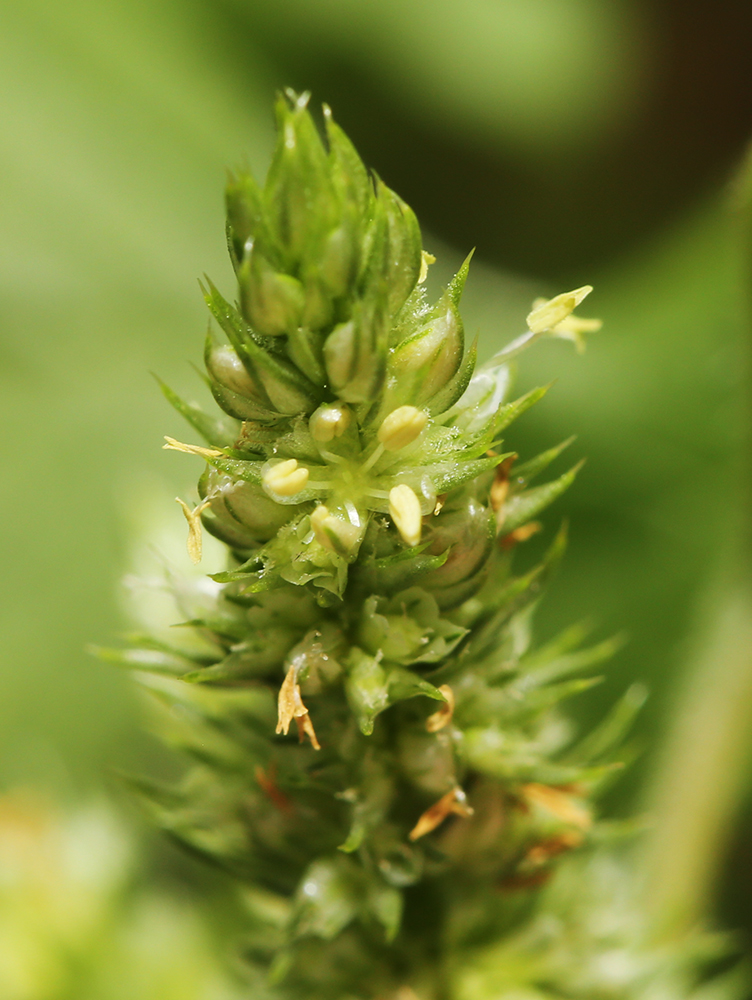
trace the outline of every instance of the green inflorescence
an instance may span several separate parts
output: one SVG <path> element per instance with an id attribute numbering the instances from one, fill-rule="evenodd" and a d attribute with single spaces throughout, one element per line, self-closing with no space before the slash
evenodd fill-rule
<path id="1" fill-rule="evenodd" d="M 545 394 L 542 388 L 510 401 L 510 360 L 539 336 L 563 336 L 576 341 L 599 324 L 572 315 L 588 287 L 533 305 L 527 332 L 479 368 L 474 344 L 466 349 L 459 308 L 469 257 L 436 303 L 428 302 L 424 282 L 429 262 L 414 212 L 380 180 L 371 175 L 326 108 L 323 140 L 302 98 L 289 94 L 277 102 L 279 139 L 264 188 L 245 170 L 229 176 L 226 237 L 238 284 L 237 304 L 229 303 L 208 279 L 203 289 L 214 323 L 204 349 L 208 384 L 224 415 L 215 419 L 162 387 L 205 444 L 167 443 L 206 461 L 195 508 L 181 502 L 189 525 L 189 552 L 200 560 L 202 528 L 227 544 L 230 560 L 210 591 L 180 597 L 195 642 L 170 645 L 151 639 L 110 656 L 136 668 L 164 708 L 162 734 L 193 758 L 193 766 L 175 788 L 137 781 L 159 823 L 175 838 L 243 880 L 252 929 L 245 949 L 255 997 L 319 1000 L 615 996 L 627 993 L 559 992 L 553 972 L 538 980 L 514 958 L 501 979 L 462 958 L 521 934 L 559 857 L 599 840 L 592 802 L 619 767 L 614 754 L 644 696 L 632 687 L 596 731 L 580 739 L 557 706 L 596 682 L 580 674 L 612 653 L 613 641 L 581 649 L 586 630 L 573 627 L 539 649 L 530 646 L 532 609 L 565 550 L 565 531 L 556 533 L 541 563 L 519 576 L 512 572 L 513 549 L 537 530 L 536 516 L 572 483 L 578 465 L 544 485 L 530 485 L 570 442 L 522 463 L 501 441 L 508 425 Z"/>

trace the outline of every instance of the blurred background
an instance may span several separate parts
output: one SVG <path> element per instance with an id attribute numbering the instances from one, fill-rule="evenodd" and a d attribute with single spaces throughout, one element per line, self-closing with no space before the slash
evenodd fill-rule
<path id="1" fill-rule="evenodd" d="M 615 817 L 653 804 L 661 828 L 650 849 L 657 881 L 672 885 L 695 865 L 718 921 L 752 932 L 752 666 L 746 610 L 750 176 L 743 165 L 752 122 L 752 5 L 738 0 L 345 0 L 7 0 L 0 8 L 0 365 L 5 487 L 1 492 L 4 570 L 0 713 L 0 839 L 42 829 L 109 797 L 138 848 L 125 882 L 164 895 L 133 906 L 158 907 L 186 892 L 225 899 L 226 888 L 144 832 L 111 778 L 115 770 L 167 771 L 174 766 L 145 733 L 130 678 L 86 656 L 87 643 L 109 644 L 128 628 L 126 576 L 150 571 L 156 550 L 187 571 L 177 494 L 191 496 L 197 463 L 159 450 L 163 435 L 184 433 L 148 373 L 195 397 L 206 316 L 195 279 L 206 271 L 229 293 L 231 273 L 224 246 L 222 195 L 225 167 L 245 160 L 263 177 L 273 139 L 272 96 L 282 86 L 313 90 L 313 105 L 326 101 L 367 162 L 417 210 L 427 248 L 440 257 L 430 276 L 436 289 L 472 246 L 478 247 L 463 307 L 469 335 L 479 331 L 485 357 L 521 331 L 532 299 L 588 283 L 596 289 L 580 312 L 605 320 L 583 358 L 561 341 L 542 345 L 519 365 L 519 388 L 557 378 L 553 391 L 514 430 L 509 444 L 526 455 L 573 434 L 588 463 L 574 488 L 547 517 L 549 532 L 563 514 L 571 518 L 571 553 L 538 615 L 541 639 L 573 620 L 590 619 L 598 638 L 623 631 L 629 639 L 601 686 L 572 707 L 583 720 L 594 718 L 634 679 L 645 681 L 652 692 L 636 737 L 637 760 L 606 803 Z M 65 997 L 64 987 L 18 987 L 8 998 Z M 199 974 L 174 992 L 189 1000 Z M 684 874 L 666 872 L 675 857 L 683 857 Z M 196 997 L 233 995 L 226 984 Z M 176 924 L 174 934 L 216 934 Z M 49 982 L 68 983 L 65 962 Z M 0 915 L 15 903 L 0 892 Z"/>

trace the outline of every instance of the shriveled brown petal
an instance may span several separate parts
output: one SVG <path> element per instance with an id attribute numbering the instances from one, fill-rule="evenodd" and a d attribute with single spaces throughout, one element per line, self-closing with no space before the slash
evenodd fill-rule
<path id="1" fill-rule="evenodd" d="M 529 849 L 525 856 L 527 862 L 537 867 L 542 865 L 558 855 L 581 845 L 584 839 L 583 833 L 575 830 L 568 830 L 540 842 Z"/>
<path id="2" fill-rule="evenodd" d="M 414 841 L 436 829 L 451 813 L 465 817 L 473 816 L 473 811 L 467 802 L 465 794 L 459 786 L 455 786 L 421 815 L 417 823 L 409 835 L 409 840 Z"/>
<path id="3" fill-rule="evenodd" d="M 521 791 L 524 798 L 529 802 L 540 806 L 564 822 L 585 831 L 592 825 L 592 818 L 590 812 L 576 801 L 571 792 L 565 789 L 536 783 L 532 783 L 522 786 Z"/>
<path id="4" fill-rule="evenodd" d="M 451 721 L 455 705 L 455 700 L 453 692 L 449 685 L 441 685 L 438 689 L 444 696 L 446 700 L 444 704 L 435 712 L 426 719 L 426 728 L 429 733 L 433 733 L 437 732 L 443 728 Z"/>
<path id="5" fill-rule="evenodd" d="M 501 529 L 505 517 L 504 506 L 509 490 L 511 468 L 516 456 L 511 455 L 496 467 L 495 477 L 490 490 L 490 500 L 491 506 L 496 515 L 497 531 Z"/>
<path id="6" fill-rule="evenodd" d="M 304 734 L 308 735 L 314 748 L 318 750 L 320 746 L 307 709 L 302 700 L 299 686 L 296 679 L 297 671 L 293 664 L 288 670 L 279 692 L 278 699 L 278 718 L 276 733 L 288 734 L 290 723 L 295 718 L 299 735 L 302 743 Z"/>
<path id="7" fill-rule="evenodd" d="M 299 701 L 300 696 L 296 678 L 295 668 L 291 666 L 288 670 L 279 692 L 278 699 L 278 719 L 276 733 L 287 735 L 290 724 L 296 713 L 296 693 Z"/>
<path id="8" fill-rule="evenodd" d="M 304 715 L 300 716 L 296 716 L 296 721 L 300 743 L 304 742 L 304 735 L 308 735 L 314 749 L 321 750 L 309 713 L 306 711 Z"/>
<path id="9" fill-rule="evenodd" d="M 541 523 L 536 521 L 532 521 L 515 529 L 501 539 L 501 544 L 502 548 L 507 549 L 511 548 L 516 544 L 527 540 L 542 529 Z"/>
<path id="10" fill-rule="evenodd" d="M 261 765 L 257 765 L 254 770 L 254 776 L 261 789 L 274 805 L 283 813 L 290 813 L 293 808 L 293 804 L 279 788 L 276 782 L 276 770 L 273 763 L 269 768 L 268 772 L 263 769 Z"/>

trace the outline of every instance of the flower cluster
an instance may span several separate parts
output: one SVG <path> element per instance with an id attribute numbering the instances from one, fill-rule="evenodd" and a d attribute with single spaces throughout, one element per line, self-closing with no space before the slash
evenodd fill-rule
<path id="1" fill-rule="evenodd" d="M 502 441 L 508 425 L 544 395 L 545 387 L 510 400 L 510 359 L 539 336 L 579 337 L 599 324 L 573 317 L 589 286 L 534 304 L 525 334 L 478 368 L 475 345 L 466 346 L 459 306 L 470 258 L 434 304 L 423 284 L 433 258 L 422 249 L 419 225 L 409 207 L 367 169 L 326 108 L 322 138 L 303 98 L 289 95 L 278 101 L 279 142 L 263 188 L 245 171 L 231 176 L 227 190 L 227 239 L 239 291 L 234 305 L 208 279 L 203 290 L 215 324 L 204 349 L 208 384 L 225 415 L 214 418 L 162 386 L 169 400 L 206 442 L 198 446 L 168 438 L 166 447 L 199 457 L 205 464 L 194 507 L 180 501 L 189 526 L 189 553 L 200 560 L 203 528 L 228 545 L 228 560 L 211 599 L 181 591 L 193 643 L 142 642 L 139 648 L 107 654 L 139 669 L 164 709 L 162 727 L 171 743 L 191 753 L 196 765 L 176 788 L 139 783 L 159 821 L 172 835 L 244 879 L 255 929 L 247 953 L 258 996 L 326 998 L 445 997 L 437 955 L 495 935 L 523 920 L 527 899 L 548 878 L 559 856 L 588 844 L 596 828 L 592 799 L 615 772 L 614 750 L 643 696 L 631 689 L 595 733 L 580 740 L 556 706 L 595 682 L 580 673 L 612 653 L 612 641 L 579 650 L 585 631 L 572 628 L 541 649 L 530 646 L 531 614 L 565 547 L 562 528 L 538 565 L 516 577 L 511 566 L 515 547 L 540 530 L 538 515 L 572 483 L 579 465 L 542 485 L 530 485 L 571 441 L 522 463 Z"/>

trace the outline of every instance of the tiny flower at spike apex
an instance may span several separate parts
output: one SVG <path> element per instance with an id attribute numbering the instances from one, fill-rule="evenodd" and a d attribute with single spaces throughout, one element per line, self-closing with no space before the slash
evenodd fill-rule
<path id="1" fill-rule="evenodd" d="M 509 424 L 545 395 L 546 387 L 510 399 L 510 360 L 541 337 L 581 338 L 600 324 L 573 316 L 589 286 L 534 304 L 526 332 L 480 367 L 458 311 L 470 258 L 433 303 L 423 285 L 430 264 L 413 211 L 366 167 L 326 107 L 320 132 L 303 97 L 288 93 L 277 102 L 278 141 L 264 187 L 245 170 L 229 175 L 226 194 L 228 247 L 237 282 L 237 299 L 229 301 L 207 277 L 202 286 L 213 322 L 205 346 L 206 381 L 223 414 L 212 416 L 161 387 L 201 442 L 165 444 L 204 463 L 195 500 L 181 500 L 192 560 L 201 560 L 203 531 L 227 545 L 228 566 L 200 588 L 176 584 L 187 620 L 173 644 L 145 638 L 136 648 L 104 654 L 134 667 L 156 701 L 163 738 L 192 758 L 191 767 L 175 787 L 133 778 L 157 821 L 171 836 L 241 880 L 250 923 L 244 953 L 253 998 L 328 1000 L 447 1000 L 457 998 L 596 996 L 567 982 L 560 993 L 555 973 L 533 956 L 490 985 L 478 950 L 524 936 L 557 866 L 569 855 L 582 856 L 603 836 L 593 803 L 619 767 L 618 746 L 645 696 L 630 688 L 597 730 L 579 738 L 559 704 L 597 682 L 581 673 L 612 654 L 615 641 L 581 648 L 587 631 L 576 625 L 540 648 L 531 643 L 531 615 L 565 548 L 565 530 L 554 531 L 541 562 L 520 574 L 511 568 L 516 548 L 542 527 L 536 518 L 574 481 L 579 464 L 541 485 L 531 485 L 572 441 L 523 461 L 502 440 Z M 643 996 L 641 979 L 618 995 Z"/>

